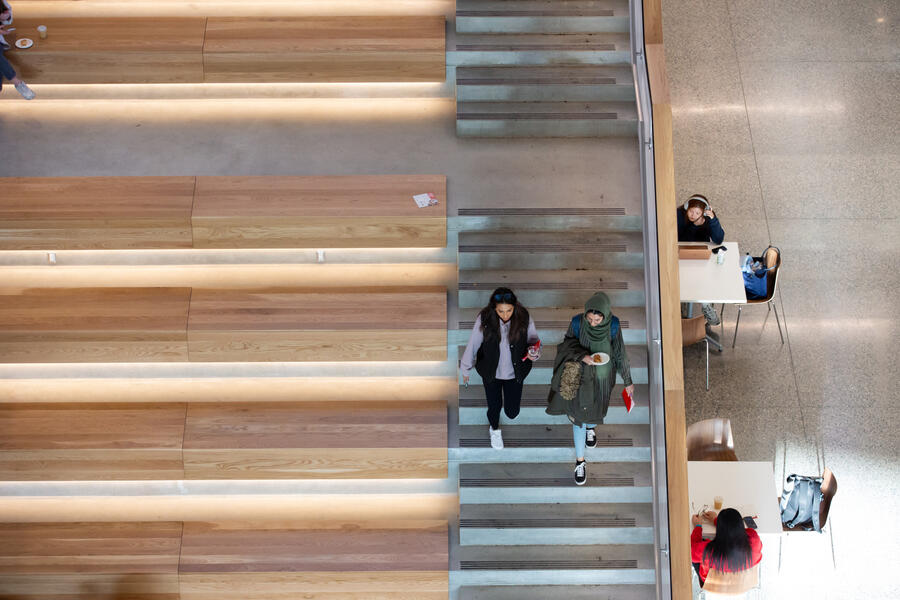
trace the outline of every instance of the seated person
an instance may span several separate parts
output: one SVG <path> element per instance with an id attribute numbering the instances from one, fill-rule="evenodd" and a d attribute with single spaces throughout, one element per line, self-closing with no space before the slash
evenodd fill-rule
<path id="1" fill-rule="evenodd" d="M 711 569 L 734 573 L 749 569 L 760 563 L 762 556 L 762 541 L 755 530 L 746 528 L 741 514 L 733 508 L 726 508 L 717 514 L 713 511 L 706 511 L 701 515 L 692 515 L 691 558 L 702 588 Z M 716 534 L 714 540 L 703 540 L 701 523 L 703 518 L 712 521 L 716 526 Z"/>
<path id="2" fill-rule="evenodd" d="M 711 208 L 709 201 L 703 195 L 694 195 L 677 210 L 678 242 L 710 242 L 721 245 L 724 239 L 724 231 L 717 217 Z M 720 324 L 719 318 L 712 304 L 701 304 L 708 325 L 713 326 Z"/>
<path id="3" fill-rule="evenodd" d="M 0 0 L 0 90 L 2 90 L 2 82 L 4 78 L 14 84 L 15 88 L 26 100 L 30 100 L 34 98 L 35 94 L 17 75 L 15 70 L 4 55 L 4 51 L 10 47 L 3 36 L 11 32 L 12 19 L 12 10 L 7 0 Z"/>

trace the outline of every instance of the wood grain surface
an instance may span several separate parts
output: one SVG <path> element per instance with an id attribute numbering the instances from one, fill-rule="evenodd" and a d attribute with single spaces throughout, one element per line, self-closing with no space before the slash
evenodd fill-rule
<path id="1" fill-rule="evenodd" d="M 264 290 L 195 290 L 192 299 L 188 333 L 190 360 L 199 362 L 220 361 L 351 361 L 444 360 L 446 356 L 446 291 L 441 288 L 363 288 L 356 290 L 313 288 L 275 288 Z"/>
<path id="2" fill-rule="evenodd" d="M 81 480 L 180 479 L 184 476 L 181 448 L 184 432 L 185 404 L 80 404 L 0 405 L 0 480 Z"/>
<path id="3" fill-rule="evenodd" d="M 192 218 L 194 243 L 199 248 L 296 247 L 442 247 L 446 245 L 446 177 L 442 175 L 368 175 L 358 176 L 259 177 L 198 177 Z M 439 204 L 419 209 L 412 200 L 413 195 L 428 192 L 435 194 Z"/>
<path id="4" fill-rule="evenodd" d="M 13 363 L 56 362 L 152 362 L 187 360 L 186 328 L 190 294 L 190 288 L 92 288 L 46 289 L 0 290 L 0 362 Z"/>
<path id="5" fill-rule="evenodd" d="M 27 31 L 35 42 L 31 49 L 9 51 L 7 55 L 21 77 L 31 83 L 46 84 L 189 83 L 203 81 L 203 59 L 202 50 L 206 19 L 202 17 L 156 17 L 74 18 L 16 19 L 17 33 L 24 38 Z M 48 26 L 48 37 L 40 40 L 34 29 L 40 24 Z"/>
<path id="6" fill-rule="evenodd" d="M 89 574 L 58 574 L 0 575 L 0 598 L 13 598 L 21 600 L 68 600 L 72 599 L 85 600 L 177 600 L 181 598 L 177 573 L 144 574 L 124 573 L 93 573 Z"/>
<path id="7" fill-rule="evenodd" d="M 0 198 L 0 250 L 43 249 L 165 248 L 188 248 L 192 246 L 190 220 L 195 181 L 195 177 L 49 177 L 45 178 L 4 178 Z"/>
<path id="8" fill-rule="evenodd" d="M 203 51 L 206 82 L 390 82 L 445 81 L 445 18 L 440 16 L 406 17 L 364 17 L 343 16 L 339 17 L 281 17 L 275 18 L 209 17 Z"/>
<path id="9" fill-rule="evenodd" d="M 117 573 L 149 574 L 154 573 L 177 573 L 183 523 L 177 522 L 110 522 L 106 523 L 0 523 L 0 573 L 14 575 L 41 574 Z"/>
<path id="10" fill-rule="evenodd" d="M 327 572 L 211 573 L 185 573 L 180 576 L 182 600 L 294 600 L 301 598 L 308 600 L 447 600 L 449 588 L 449 580 L 447 571 L 429 571 Z"/>
<path id="11" fill-rule="evenodd" d="M 263 522 L 185 523 L 180 562 L 181 573 L 316 572 L 425 571 L 445 571 L 448 567 L 448 522 L 434 520 L 410 521 L 319 522 Z"/>

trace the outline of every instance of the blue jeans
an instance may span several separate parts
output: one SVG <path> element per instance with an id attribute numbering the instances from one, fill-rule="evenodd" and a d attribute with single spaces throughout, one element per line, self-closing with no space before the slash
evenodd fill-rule
<path id="1" fill-rule="evenodd" d="M 586 446 L 586 439 L 587 429 L 596 427 L 596 425 L 590 424 L 583 424 L 579 426 L 573 424 L 573 433 L 576 456 L 576 458 L 584 458 Z"/>
<path id="2" fill-rule="evenodd" d="M 6 57 L 4 56 L 2 47 L 0 47 L 0 89 L 2 89 L 2 79 L 13 80 L 16 76 L 16 72 Z"/>

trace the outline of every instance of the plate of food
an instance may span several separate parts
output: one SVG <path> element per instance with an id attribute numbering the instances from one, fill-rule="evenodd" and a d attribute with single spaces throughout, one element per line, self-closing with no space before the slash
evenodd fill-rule
<path id="1" fill-rule="evenodd" d="M 20 49 L 27 49 L 33 46 L 34 43 L 32 39 L 28 38 L 21 38 L 15 41 L 15 46 Z"/>
<path id="2" fill-rule="evenodd" d="M 610 360 L 610 356 L 607 354 L 602 352 L 598 352 L 591 355 L 592 360 L 595 365 L 602 365 L 608 363 Z"/>

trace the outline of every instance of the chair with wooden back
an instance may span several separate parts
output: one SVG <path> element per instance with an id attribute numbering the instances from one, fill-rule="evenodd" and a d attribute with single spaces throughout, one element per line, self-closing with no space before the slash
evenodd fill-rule
<path id="1" fill-rule="evenodd" d="M 737 572 L 724 572 L 713 569 L 709 571 L 700 596 L 702 600 L 713 600 L 717 598 L 731 598 L 745 596 L 749 591 L 760 588 L 759 564 L 754 567 Z"/>
<path id="2" fill-rule="evenodd" d="M 684 318 L 681 320 L 682 326 L 682 335 L 683 347 L 690 346 L 702 342 L 705 344 L 706 369 L 706 390 L 709 391 L 709 341 L 706 336 L 706 331 L 705 326 L 706 320 L 704 315 L 691 318 Z"/>
<path id="3" fill-rule="evenodd" d="M 761 258 L 761 261 L 767 269 L 767 292 L 765 298 L 748 299 L 746 305 L 753 305 L 766 304 L 770 312 L 774 307 L 776 320 L 782 344 L 784 344 L 784 338 L 775 301 L 775 295 L 777 291 L 777 286 L 778 278 L 782 261 L 780 251 L 777 247 L 769 246 L 764 252 Z M 743 304 L 737 304 L 738 312 L 732 346 L 735 347 L 738 330 L 741 314 Z M 724 304 L 721 312 L 724 312 Z"/>
<path id="4" fill-rule="evenodd" d="M 689 461 L 737 461 L 730 420 L 726 418 L 715 418 L 694 423 L 687 428 L 686 441 Z"/>

